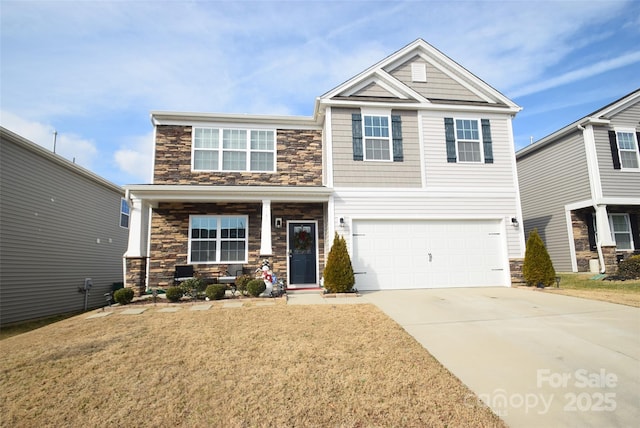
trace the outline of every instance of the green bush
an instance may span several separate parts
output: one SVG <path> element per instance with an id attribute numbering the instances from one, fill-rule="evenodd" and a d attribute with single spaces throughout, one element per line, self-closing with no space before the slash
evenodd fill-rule
<path id="1" fill-rule="evenodd" d="M 249 275 L 243 274 L 245 275 L 241 275 L 236 278 L 235 283 L 237 290 L 239 291 L 244 295 L 248 294 L 247 293 L 247 286 L 248 282 L 252 280 L 254 278 Z"/>
<path id="2" fill-rule="evenodd" d="M 203 292 L 206 288 L 205 282 L 198 278 L 191 278 L 181 282 L 179 286 L 182 290 L 183 295 L 196 296 L 198 292 Z"/>
<path id="3" fill-rule="evenodd" d="M 323 275 L 324 277 L 324 286 L 328 293 L 344 293 L 352 291 L 355 282 L 355 278 L 352 265 L 345 240 L 336 233 L 335 234 L 333 244 L 328 256 Z"/>
<path id="4" fill-rule="evenodd" d="M 120 288 L 115 291 L 113 295 L 114 300 L 118 303 L 124 305 L 128 304 L 132 301 L 134 296 L 134 292 L 132 288 Z"/>
<path id="5" fill-rule="evenodd" d="M 211 300 L 219 300 L 224 298 L 226 290 L 226 286 L 223 284 L 210 284 L 206 289 L 206 296 Z"/>
<path id="6" fill-rule="evenodd" d="M 640 279 L 640 255 L 634 255 L 627 258 L 619 263 L 618 268 L 617 276 L 621 277 L 625 279 Z"/>
<path id="7" fill-rule="evenodd" d="M 528 286 L 536 286 L 539 284 L 546 286 L 553 286 L 555 282 L 555 270 L 549 255 L 541 238 L 536 229 L 531 231 L 527 240 L 522 272 L 525 281 Z"/>
<path id="8" fill-rule="evenodd" d="M 166 296 L 169 301 L 174 302 L 178 302 L 183 296 L 183 290 L 181 287 L 177 286 L 171 286 L 167 288 L 166 292 Z"/>
<path id="9" fill-rule="evenodd" d="M 263 279 L 260 279 L 256 278 L 249 281 L 246 285 L 247 290 L 250 295 L 254 297 L 257 297 L 261 294 L 266 290 L 266 284 L 265 284 Z"/>

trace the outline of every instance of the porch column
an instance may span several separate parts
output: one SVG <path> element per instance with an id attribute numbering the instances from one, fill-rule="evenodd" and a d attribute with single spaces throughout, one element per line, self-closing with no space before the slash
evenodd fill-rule
<path id="1" fill-rule="evenodd" d="M 129 221 L 129 228 L 128 247 L 125 256 L 128 257 L 142 257 L 146 256 L 145 240 L 142 234 L 147 232 L 143 230 L 144 216 L 147 214 L 143 212 L 144 206 L 142 199 L 138 198 L 131 198 L 130 214 Z"/>
<path id="2" fill-rule="evenodd" d="M 612 238 L 608 217 L 606 205 L 598 205 L 595 207 L 596 211 L 595 213 L 596 217 L 596 227 L 598 239 L 598 245 L 607 246 L 615 246 L 615 242 Z"/>
<path id="3" fill-rule="evenodd" d="M 271 200 L 262 200 L 262 212 L 261 233 L 261 237 L 260 256 L 271 256 L 273 252 L 272 249 L 272 241 L 271 218 Z"/>

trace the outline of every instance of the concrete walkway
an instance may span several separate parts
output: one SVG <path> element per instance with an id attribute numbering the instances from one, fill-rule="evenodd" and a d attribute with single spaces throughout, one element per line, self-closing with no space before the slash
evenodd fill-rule
<path id="1" fill-rule="evenodd" d="M 637 427 L 640 413 L 640 309 L 608 303 L 552 294 L 534 290 L 513 288 L 466 288 L 367 292 L 361 299 L 376 305 L 397 322 L 446 367 L 467 385 L 511 427 Z"/>

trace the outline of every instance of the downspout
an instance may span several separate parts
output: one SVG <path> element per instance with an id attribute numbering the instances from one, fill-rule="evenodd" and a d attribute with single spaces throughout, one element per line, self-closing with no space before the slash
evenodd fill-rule
<path id="1" fill-rule="evenodd" d="M 604 261 L 604 256 L 602 250 L 602 246 L 600 236 L 598 233 L 598 238 L 596 242 L 596 246 L 600 267 L 600 273 L 605 273 L 606 269 Z M 577 129 L 583 133 L 583 139 L 584 137 L 585 128 L 581 124 L 577 124 Z M 597 195 L 593 194 L 594 192 L 597 193 L 597 191 L 594 191 L 593 186 L 592 187 L 592 198 L 594 198 L 594 203 L 597 198 Z M 597 204 L 592 205 L 597 216 L 598 211 Z M 597 219 L 596 222 L 597 225 Z"/>

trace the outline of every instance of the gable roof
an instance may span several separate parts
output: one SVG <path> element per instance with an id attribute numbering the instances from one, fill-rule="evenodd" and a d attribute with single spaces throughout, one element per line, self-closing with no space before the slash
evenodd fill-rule
<path id="1" fill-rule="evenodd" d="M 640 101 L 640 88 L 632 92 L 591 113 L 584 116 L 568 125 L 525 147 L 516 152 L 516 159 L 541 149 L 546 146 L 568 134 L 575 131 L 579 127 L 589 124 L 606 125 L 610 122 L 611 117 L 626 109 L 630 106 Z"/>
<path id="2" fill-rule="evenodd" d="M 406 103 L 410 107 L 415 108 L 417 103 L 426 108 L 440 104 L 455 104 L 480 105 L 505 108 L 515 113 L 522 109 L 508 98 L 422 39 L 418 39 L 319 97 L 319 101 L 324 104 L 343 101 L 360 101 L 400 103 Z M 417 60 L 428 65 L 432 69 L 471 95 L 475 99 L 448 99 L 418 92 L 397 78 L 393 76 L 394 72 L 413 60 Z M 360 96 L 361 91 L 373 88 L 380 96 Z"/>

